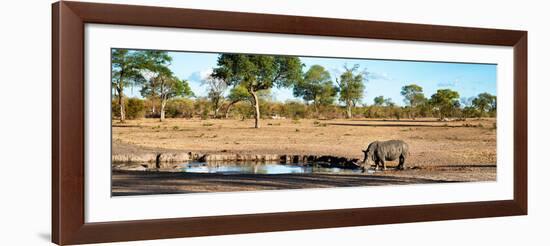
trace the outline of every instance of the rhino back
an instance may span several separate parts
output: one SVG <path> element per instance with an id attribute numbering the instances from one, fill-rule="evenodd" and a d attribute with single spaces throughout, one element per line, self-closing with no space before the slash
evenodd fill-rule
<path id="1" fill-rule="evenodd" d="M 391 161 L 398 159 L 403 153 L 404 157 L 408 151 L 408 146 L 404 141 L 400 140 L 388 140 L 390 141 L 379 142 L 379 147 L 381 151 L 386 160 Z"/>

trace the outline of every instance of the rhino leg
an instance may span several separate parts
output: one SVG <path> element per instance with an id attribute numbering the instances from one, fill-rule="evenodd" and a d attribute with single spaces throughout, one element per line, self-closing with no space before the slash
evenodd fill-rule
<path id="1" fill-rule="evenodd" d="M 403 170 L 405 169 L 405 158 L 402 154 L 399 159 L 399 162 L 398 169 Z"/>
<path id="2" fill-rule="evenodd" d="M 386 164 L 384 160 L 380 160 L 380 161 L 382 165 L 382 170 L 385 171 L 386 169 Z"/>

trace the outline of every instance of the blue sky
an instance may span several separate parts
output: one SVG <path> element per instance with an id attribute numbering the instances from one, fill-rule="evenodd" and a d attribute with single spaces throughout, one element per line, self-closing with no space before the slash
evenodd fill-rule
<path id="1" fill-rule="evenodd" d="M 497 65 L 491 64 L 479 64 L 407 61 L 335 58 L 300 57 L 301 61 L 305 64 L 304 71 L 316 64 L 323 66 L 330 72 L 333 79 L 341 73 L 345 65 L 350 67 L 356 64 L 360 65 L 360 70 L 366 69 L 369 75 L 365 87 L 364 97 L 361 102 L 369 105 L 373 103 L 373 98 L 380 95 L 391 98 L 397 105 L 404 105 L 403 98 L 400 94 L 401 87 L 412 83 L 420 85 L 424 89 L 424 93 L 428 98 L 439 89 L 448 88 L 459 92 L 461 98 L 468 98 L 476 96 L 480 93 L 487 92 L 496 96 L 496 73 Z M 207 88 L 201 84 L 201 79 L 208 75 L 216 65 L 218 54 L 214 53 L 169 52 L 173 59 L 170 68 L 179 78 L 188 80 L 192 89 L 197 96 L 205 96 Z M 300 100 L 292 96 L 292 89 L 272 89 L 273 98 L 278 101 Z M 127 88 L 129 96 L 139 96 L 139 89 Z"/>

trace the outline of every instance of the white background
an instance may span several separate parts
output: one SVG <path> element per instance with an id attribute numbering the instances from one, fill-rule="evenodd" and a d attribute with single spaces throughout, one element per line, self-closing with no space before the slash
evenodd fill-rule
<path id="1" fill-rule="evenodd" d="M 434 245 L 503 244 L 544 245 L 548 243 L 547 233 L 550 216 L 550 202 L 548 189 L 550 185 L 546 139 L 549 135 L 546 126 L 547 93 L 549 89 L 547 57 L 550 53 L 550 31 L 545 23 L 550 21 L 544 1 L 525 1 L 507 3 L 503 1 L 396 1 L 392 0 L 378 1 L 304 1 L 288 0 L 266 1 L 117 1 L 154 5 L 256 12 L 348 18 L 496 28 L 521 29 L 529 31 L 529 147 L 529 216 L 390 225 L 269 233 L 120 243 L 112 245 L 214 245 L 226 244 L 245 245 L 274 245 L 289 244 L 346 245 L 365 244 L 382 245 L 411 244 Z M 50 102 L 51 84 L 50 1 L 37 0 L 33 1 L 12 1 L 3 5 L 0 17 L 2 36 L 0 43 L 3 49 L 0 57 L 2 118 L 0 122 L 0 139 L 3 169 L 0 178 L 2 201 L 0 208 L 0 226 L 2 233 L 0 245 L 47 245 L 50 240 L 50 167 L 51 149 Z"/>
<path id="2" fill-rule="evenodd" d="M 494 200 L 507 200 L 513 198 L 513 50 L 508 47 L 372 40 L 329 37 L 315 38 L 308 36 L 196 30 L 182 29 L 120 26 L 91 24 L 86 26 L 85 63 L 86 103 L 85 168 L 85 222 L 96 222 L 199 216 L 262 213 L 384 206 L 390 206 Z M 508 99 L 499 101 L 498 115 L 497 162 L 497 182 L 488 182 L 371 187 L 357 187 L 221 193 L 142 196 L 111 197 L 111 166 L 106 164 L 111 158 L 110 84 L 104 82 L 110 80 L 110 47 L 229 52 L 247 52 L 261 54 L 281 54 L 354 57 L 365 58 L 490 63 L 497 64 L 497 97 Z"/>

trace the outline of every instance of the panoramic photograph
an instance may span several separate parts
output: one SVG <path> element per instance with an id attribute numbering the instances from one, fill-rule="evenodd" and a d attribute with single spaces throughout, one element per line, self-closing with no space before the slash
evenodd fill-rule
<path id="1" fill-rule="evenodd" d="M 111 144 L 112 196 L 277 190 L 395 185 L 436 184 L 463 182 L 496 182 L 497 88 L 497 64 L 413 61 L 259 54 L 148 50 L 113 48 L 111 52 Z"/>

